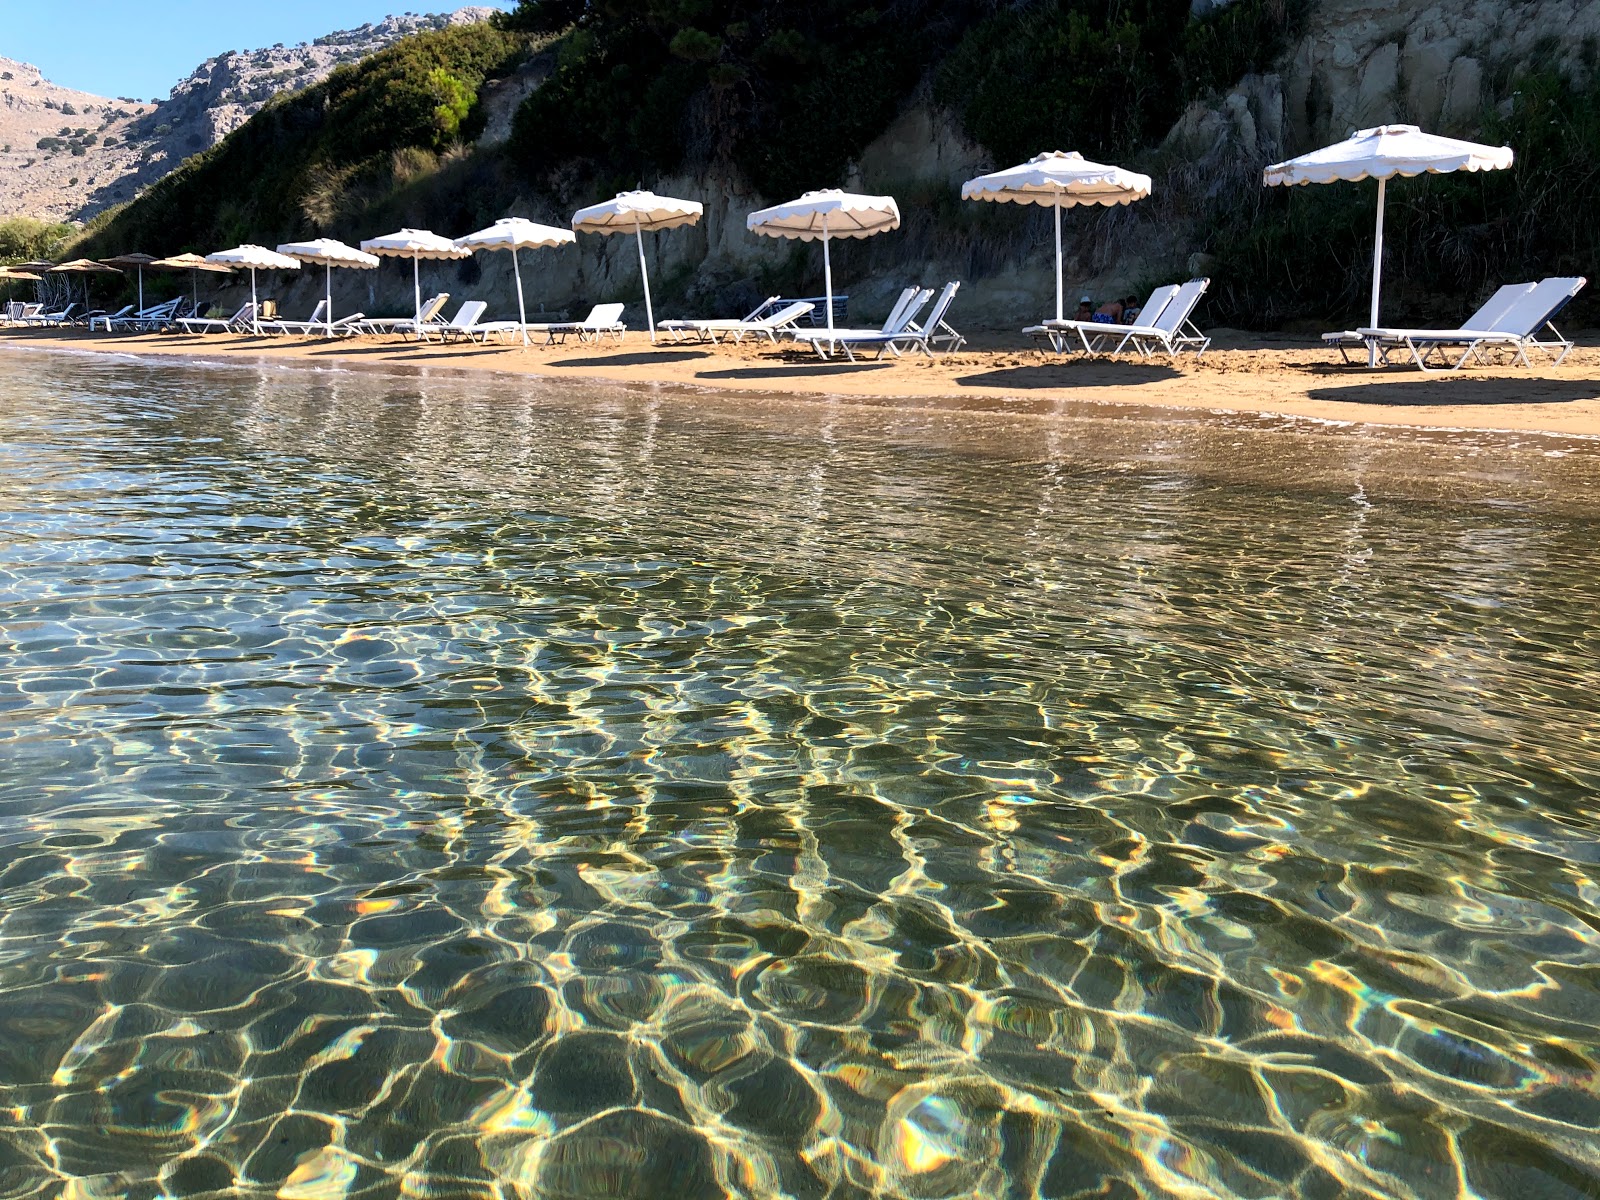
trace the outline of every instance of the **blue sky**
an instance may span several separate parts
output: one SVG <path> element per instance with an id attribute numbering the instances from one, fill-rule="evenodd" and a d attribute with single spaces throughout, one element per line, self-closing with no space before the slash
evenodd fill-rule
<path id="1" fill-rule="evenodd" d="M 336 30 L 352 28 L 397 12 L 444 12 L 463 6 L 469 0 L 436 0 L 431 5 L 404 0 L 154 0 L 0 0 L 0 56 L 32 63 L 57 85 L 105 96 L 126 96 L 138 99 L 164 99 L 172 86 L 207 58 L 225 51 L 303 42 Z M 510 8 L 514 0 L 471 0 L 479 4 Z"/>

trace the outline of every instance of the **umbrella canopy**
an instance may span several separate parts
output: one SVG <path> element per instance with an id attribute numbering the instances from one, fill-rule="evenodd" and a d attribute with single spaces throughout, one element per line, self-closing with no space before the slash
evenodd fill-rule
<path id="1" fill-rule="evenodd" d="M 233 267 L 223 264 L 209 262 L 201 256 L 191 253 L 184 253 L 156 260 L 148 264 L 152 269 L 175 270 L 187 270 L 191 272 L 192 294 L 192 302 L 198 308 L 197 279 L 198 272 L 203 271 L 214 273 L 233 273 Z"/>
<path id="2" fill-rule="evenodd" d="M 36 281 L 40 278 L 40 274 L 36 272 L 25 271 L 12 267 L 0 267 L 0 280 Z"/>
<path id="3" fill-rule="evenodd" d="M 156 257 L 138 252 L 132 252 L 108 258 L 100 261 L 106 265 L 124 269 L 133 268 L 138 271 L 138 308 L 141 312 L 144 308 L 143 279 L 143 267 L 157 261 Z"/>
<path id="4" fill-rule="evenodd" d="M 1377 178 L 1378 191 L 1369 328 L 1378 328 L 1386 181 L 1395 176 L 1413 177 L 1420 174 L 1507 169 L 1513 165 L 1513 151 L 1508 147 L 1491 147 L 1426 133 L 1413 125 L 1389 125 L 1363 130 L 1342 142 L 1264 169 L 1265 186 L 1286 186 Z M 1369 366 L 1376 366 L 1376 347 L 1369 348 Z"/>
<path id="5" fill-rule="evenodd" d="M 331 269 L 336 266 L 359 269 L 376 269 L 381 261 L 375 256 L 355 249 L 337 240 L 324 238 L 307 242 L 278 245 L 277 252 L 300 261 L 325 266 L 325 313 L 327 335 L 332 337 Z"/>
<path id="6" fill-rule="evenodd" d="M 829 243 L 833 237 L 862 238 L 898 228 L 901 222 L 898 207 L 893 197 L 860 195 L 835 189 L 806 192 L 796 200 L 753 212 L 747 218 L 747 229 L 760 235 L 791 238 L 807 241 L 820 239 L 823 243 L 828 324 L 830 331 L 834 328 L 833 297 Z"/>
<path id="7" fill-rule="evenodd" d="M 76 259 L 49 268 L 49 273 L 110 273 L 123 274 L 118 268 L 87 259 Z"/>
<path id="8" fill-rule="evenodd" d="M 962 186 L 962 199 L 1047 205 L 1055 208 L 1056 287 L 1056 319 L 1064 318 L 1061 209 L 1078 205 L 1125 205 L 1151 195 L 1151 177 L 1089 160 L 1076 152 L 1051 151 L 1039 154 L 1025 163 L 969 180 Z"/>
<path id="9" fill-rule="evenodd" d="M 656 340 L 648 275 L 641 234 L 697 223 L 703 214 L 703 205 L 698 202 L 660 196 L 652 192 L 638 190 L 619 193 L 611 199 L 582 209 L 573 215 L 571 223 L 575 231 L 605 235 L 620 232 L 632 232 L 636 235 L 651 341 Z"/>
<path id="10" fill-rule="evenodd" d="M 576 243 L 576 235 L 571 231 L 537 223 L 518 217 L 507 217 L 484 229 L 457 239 L 454 244 L 468 253 L 480 250 L 508 250 L 512 251 L 524 347 L 529 342 L 523 289 L 517 251 L 524 248 L 552 247 Z"/>
<path id="11" fill-rule="evenodd" d="M 54 262 L 43 260 L 35 260 L 27 262 L 12 264 L 9 269 L 39 273 L 47 272 L 55 266 Z"/>
<path id="12" fill-rule="evenodd" d="M 259 335 L 259 316 L 256 283 L 256 270 L 300 270 L 301 264 L 298 260 L 254 244 L 247 244 L 206 256 L 208 262 L 247 269 L 251 272 L 252 302 L 252 331 Z"/>
<path id="13" fill-rule="evenodd" d="M 362 251 L 381 256 L 408 257 L 414 261 L 414 293 L 416 318 L 420 320 L 420 260 L 425 259 L 459 259 L 471 256 L 471 251 L 458 248 L 452 240 L 425 230 L 404 228 L 392 234 L 363 241 L 360 247 Z"/>

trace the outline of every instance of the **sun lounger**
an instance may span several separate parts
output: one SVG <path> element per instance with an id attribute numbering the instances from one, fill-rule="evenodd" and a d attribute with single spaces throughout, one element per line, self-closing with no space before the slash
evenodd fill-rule
<path id="1" fill-rule="evenodd" d="M 306 321 L 299 321 L 277 318 L 259 321 L 259 332 L 270 335 L 294 333 L 305 333 L 314 325 L 320 326 L 326 323 L 324 319 L 328 305 L 326 299 L 321 299 L 317 303 L 311 316 Z"/>
<path id="2" fill-rule="evenodd" d="M 1136 324 L 1150 326 L 1159 320 L 1161 314 L 1177 295 L 1179 291 L 1179 285 L 1167 285 L 1154 289 L 1144 305 L 1137 310 L 1138 320 L 1121 322 L 1093 322 L 1103 327 L 1108 335 L 1119 330 L 1125 331 Z M 1048 319 L 1040 324 L 1024 329 L 1023 333 L 1041 342 L 1047 342 L 1058 352 L 1064 352 L 1071 333 L 1072 321 Z"/>
<path id="3" fill-rule="evenodd" d="M 795 301 L 773 309 L 779 297 L 771 297 L 745 318 L 727 319 L 672 320 L 658 324 L 657 329 L 672 336 L 675 341 L 696 340 L 703 342 L 714 342 L 725 339 L 738 343 L 745 335 L 764 336 L 776 344 L 779 334 L 789 332 L 798 326 L 799 319 L 812 312 L 816 306 L 812 301 Z"/>
<path id="4" fill-rule="evenodd" d="M 419 340 L 427 340 L 436 335 L 443 342 L 449 342 L 461 337 L 470 338 L 472 330 L 487 309 L 486 302 L 474 300 L 465 302 L 461 305 L 456 314 L 449 322 L 437 322 L 423 325 L 418 329 Z"/>
<path id="5" fill-rule="evenodd" d="M 913 286 L 904 289 L 880 329 L 855 328 L 835 329 L 818 328 L 796 329 L 787 334 L 797 343 L 809 344 L 821 358 L 825 359 L 842 347 L 847 357 L 853 361 L 852 344 L 863 344 L 915 329 L 914 319 L 933 295 L 932 290 Z"/>
<path id="6" fill-rule="evenodd" d="M 39 312 L 23 317 L 23 323 L 32 326 L 43 326 L 71 324 L 77 319 L 75 315 L 81 307 L 77 302 L 71 302 L 61 309 L 53 312 Z"/>
<path id="7" fill-rule="evenodd" d="M 28 318 L 41 314 L 44 309 L 43 303 L 11 301 L 7 303 L 4 317 L 6 324 L 25 324 Z"/>
<path id="8" fill-rule="evenodd" d="M 415 336 L 420 326 L 434 322 L 450 297 L 450 293 L 438 293 L 424 303 L 417 317 L 387 318 L 367 318 L 358 323 L 358 331 L 367 334 L 395 334 L 402 336 L 409 334 Z"/>
<path id="9" fill-rule="evenodd" d="M 1491 330 L 1507 313 L 1517 300 L 1533 290 L 1536 284 L 1530 282 L 1504 285 L 1493 294 L 1488 301 L 1462 323 L 1461 329 Z M 1323 343 L 1340 351 L 1342 360 L 1348 364 L 1357 361 L 1350 358 L 1349 351 L 1359 347 L 1366 352 L 1370 340 L 1354 329 L 1322 334 Z M 1378 356 L 1387 362 L 1387 349 L 1381 342 L 1377 344 Z"/>
<path id="10" fill-rule="evenodd" d="M 1507 349 L 1522 365 L 1532 367 L 1526 352 L 1531 348 L 1542 351 L 1558 366 L 1574 346 L 1558 332 L 1552 321 L 1587 283 L 1584 277 L 1550 277 L 1536 284 L 1513 299 L 1503 313 L 1485 328 L 1464 327 L 1456 330 L 1365 328 L 1356 331 L 1358 335 L 1376 345 L 1387 363 L 1392 355 L 1403 350 L 1407 359 L 1424 372 L 1429 371 L 1428 360 L 1435 359 L 1448 370 L 1459 370 L 1470 359 L 1484 363 L 1484 349 Z M 1452 363 L 1449 350 L 1460 349 L 1460 355 Z M 1546 330 L 1551 335 L 1549 339 L 1540 338 Z"/>
<path id="11" fill-rule="evenodd" d="M 134 306 L 130 304 L 114 313 L 104 312 L 90 314 L 88 321 L 89 332 L 95 332 L 98 326 L 104 326 L 105 332 L 110 332 L 114 322 L 120 321 L 134 313 Z"/>
<path id="12" fill-rule="evenodd" d="M 936 343 L 944 342 L 947 349 L 956 349 L 966 340 L 946 322 L 945 318 L 960 284 L 952 281 L 943 288 L 924 322 L 920 324 L 901 315 L 902 328 L 895 332 L 834 331 L 833 342 L 854 362 L 854 350 L 876 348 L 879 359 L 887 352 L 898 358 L 908 348 L 919 348 L 932 357 Z M 912 312 L 920 311 L 922 304 L 918 302 Z M 829 340 L 825 335 L 816 341 Z"/>
<path id="13" fill-rule="evenodd" d="M 1146 359 L 1159 350 L 1174 358 L 1185 350 L 1193 350 L 1199 357 L 1209 345 L 1209 337 L 1201 333 L 1190 319 L 1194 309 L 1209 286 L 1209 278 L 1187 281 L 1176 289 L 1153 320 L 1146 321 L 1144 315 L 1154 305 L 1155 297 L 1141 314 L 1140 323 L 1132 325 L 1069 320 L 1049 321 L 1023 331 L 1031 336 L 1042 336 L 1060 352 L 1076 348 L 1089 356 L 1115 355 L 1130 346 Z"/>
<path id="14" fill-rule="evenodd" d="M 241 332 L 254 326 L 256 304 L 247 302 L 229 318 L 204 318 L 196 316 L 185 317 L 177 320 L 176 324 L 189 334 Z"/>
<path id="15" fill-rule="evenodd" d="M 90 327 L 92 332 L 98 323 L 104 327 L 106 332 L 125 331 L 145 328 L 147 323 L 156 323 L 169 319 L 178 309 L 181 303 L 177 298 L 134 312 L 130 305 L 119 313 L 97 318 L 91 318 Z"/>
<path id="16" fill-rule="evenodd" d="M 621 341 L 627 327 L 620 320 L 624 307 L 622 303 L 605 303 L 594 306 L 588 316 L 581 322 L 543 323 L 531 323 L 526 327 L 530 333 L 544 333 L 548 343 L 563 342 L 568 335 L 576 335 L 580 341 L 597 341 L 608 334 Z"/>

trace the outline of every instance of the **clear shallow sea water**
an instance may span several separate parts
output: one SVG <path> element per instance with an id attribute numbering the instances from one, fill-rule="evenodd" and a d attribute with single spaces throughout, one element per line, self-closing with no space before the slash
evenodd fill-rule
<path id="1" fill-rule="evenodd" d="M 6 352 L 0 381 L 0 1195 L 52 1197 L 965 1197 L 1556 1198 L 1600 1195 L 1600 687 L 1599 452 L 1583 445 L 1072 409 L 1044 421 L 467 379 L 188 367 Z"/>

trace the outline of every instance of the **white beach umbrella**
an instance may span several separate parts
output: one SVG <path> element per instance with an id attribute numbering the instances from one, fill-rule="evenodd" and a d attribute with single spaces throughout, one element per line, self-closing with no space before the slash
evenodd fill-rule
<path id="1" fill-rule="evenodd" d="M 660 196 L 648 191 L 629 191 L 617 194 L 614 198 L 582 209 L 573 215 L 571 223 L 573 230 L 604 235 L 620 232 L 632 232 L 636 235 L 651 341 L 656 339 L 647 267 L 642 241 L 642 232 L 662 230 L 697 223 L 703 214 L 703 205 L 698 202 Z"/>
<path id="2" fill-rule="evenodd" d="M 1387 125 L 1359 131 L 1344 141 L 1264 169 L 1265 186 L 1285 186 L 1376 178 L 1378 182 L 1377 210 L 1369 327 L 1378 328 L 1386 180 L 1394 176 L 1505 169 L 1512 165 L 1514 156 L 1510 147 L 1492 147 L 1429 134 L 1412 125 Z M 1369 365 L 1376 365 L 1376 346 L 1369 349 Z"/>
<path id="3" fill-rule="evenodd" d="M 259 335 L 259 313 L 257 309 L 257 289 L 256 270 L 300 270 L 301 264 L 298 260 L 253 244 L 245 244 L 230 250 L 218 252 L 206 256 L 206 262 L 247 269 L 251 272 L 253 332 Z"/>
<path id="4" fill-rule="evenodd" d="M 331 271 L 333 267 L 361 269 L 376 269 L 380 264 L 378 257 L 355 249 L 337 240 L 324 238 L 307 242 L 278 245 L 277 252 L 300 261 L 325 266 L 325 314 L 327 334 L 331 338 L 333 320 L 331 294 Z"/>
<path id="5" fill-rule="evenodd" d="M 405 228 L 390 235 L 363 241 L 360 247 L 362 251 L 381 256 L 410 257 L 414 264 L 414 294 L 416 319 L 420 319 L 420 260 L 461 259 L 470 256 L 471 251 L 458 248 L 453 241 L 428 231 Z"/>
<path id="6" fill-rule="evenodd" d="M 479 250 L 508 250 L 512 252 L 524 346 L 528 345 L 528 339 L 525 304 L 517 251 L 523 248 L 552 247 L 575 243 L 576 235 L 571 231 L 537 223 L 518 217 L 507 217 L 484 229 L 457 239 L 454 245 L 469 253 Z"/>
<path id="7" fill-rule="evenodd" d="M 833 237 L 862 238 L 900 227 L 900 213 L 893 197 L 852 194 L 834 188 L 806 193 L 796 200 L 753 212 L 747 217 L 747 229 L 757 234 L 810 241 L 819 239 L 823 241 L 828 329 L 834 329 L 833 296 L 829 242 Z"/>
<path id="8" fill-rule="evenodd" d="M 1023 164 L 968 180 L 962 187 L 962 199 L 1047 205 L 1055 209 L 1056 297 L 1056 319 L 1064 319 L 1061 209 L 1078 205 L 1124 205 L 1151 195 L 1151 177 L 1113 166 L 1091 162 L 1076 152 L 1049 151 L 1038 155 Z"/>

